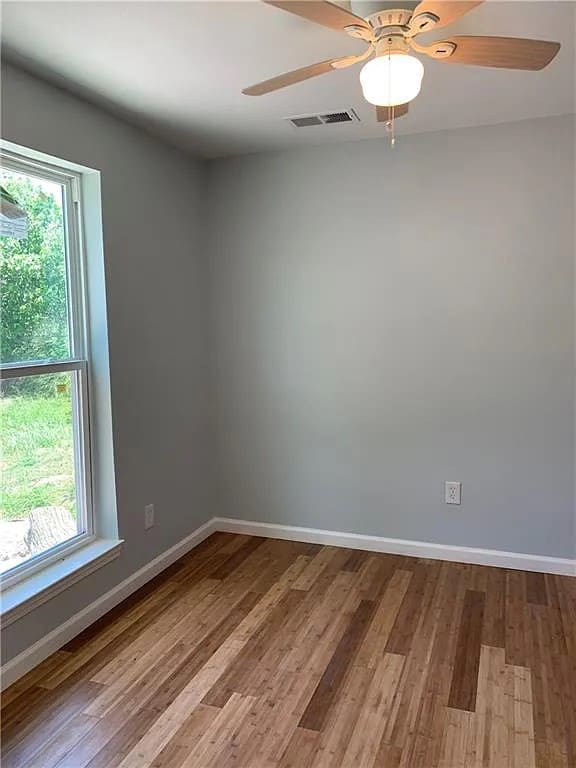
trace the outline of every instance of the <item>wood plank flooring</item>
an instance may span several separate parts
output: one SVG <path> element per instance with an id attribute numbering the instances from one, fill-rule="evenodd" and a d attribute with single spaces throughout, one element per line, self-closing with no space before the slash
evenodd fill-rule
<path id="1" fill-rule="evenodd" d="M 2 697 L 2 768 L 203 768 L 228 766 L 268 768 L 576 768 L 576 579 L 226 534 L 215 534 L 7 690 Z"/>

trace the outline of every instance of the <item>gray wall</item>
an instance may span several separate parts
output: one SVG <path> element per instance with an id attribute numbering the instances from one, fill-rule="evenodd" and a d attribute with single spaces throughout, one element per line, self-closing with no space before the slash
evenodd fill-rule
<path id="1" fill-rule="evenodd" d="M 208 399 L 206 314 L 206 253 L 202 239 L 204 210 L 205 166 L 193 160 L 58 89 L 45 84 L 10 66 L 2 71 L 2 135 L 7 140 L 102 170 L 103 221 L 110 349 L 111 382 L 119 532 L 125 542 L 121 557 L 13 624 L 2 633 L 4 661 L 11 658 L 195 529 L 211 516 Z M 143 526 L 143 508 L 149 502 L 155 503 L 156 527 L 146 532 Z"/>
<path id="2" fill-rule="evenodd" d="M 565 557 L 574 557 L 574 376 L 574 122 L 570 116 L 400 138 L 392 151 L 384 139 L 213 162 L 210 173 L 211 252 L 216 370 L 220 485 L 219 512 L 235 517 L 435 542 Z M 463 481 L 463 505 L 456 507 L 443 504 L 443 480 Z"/>

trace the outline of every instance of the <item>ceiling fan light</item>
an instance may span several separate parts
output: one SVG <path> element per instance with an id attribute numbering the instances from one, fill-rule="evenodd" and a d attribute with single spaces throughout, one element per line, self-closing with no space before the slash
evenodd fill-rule
<path id="1" fill-rule="evenodd" d="M 401 53 L 393 53 L 380 56 L 367 62 L 363 67 L 360 73 L 360 80 L 364 97 L 369 103 L 378 106 L 394 106 L 406 103 L 415 98 L 420 91 L 424 68 L 420 60 L 413 56 Z"/>

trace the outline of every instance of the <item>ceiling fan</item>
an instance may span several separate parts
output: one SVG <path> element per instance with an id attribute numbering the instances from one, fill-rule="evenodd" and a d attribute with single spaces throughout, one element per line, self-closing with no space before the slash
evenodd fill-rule
<path id="1" fill-rule="evenodd" d="M 267 4 L 364 41 L 368 48 L 361 54 L 326 60 L 275 77 L 242 90 L 245 95 L 260 96 L 334 70 L 342 69 L 366 61 L 360 73 L 361 87 L 366 100 L 376 106 L 377 120 L 387 123 L 408 113 L 408 103 L 418 95 L 424 71 L 422 63 L 411 51 L 448 63 L 523 70 L 540 70 L 550 63 L 560 48 L 560 43 L 520 38 L 453 35 L 426 45 L 417 42 L 418 35 L 446 26 L 481 4 L 483 0 L 423 0 L 412 10 L 400 9 L 380 10 L 364 17 L 355 14 L 341 6 L 326 0 L 262 0 Z"/>

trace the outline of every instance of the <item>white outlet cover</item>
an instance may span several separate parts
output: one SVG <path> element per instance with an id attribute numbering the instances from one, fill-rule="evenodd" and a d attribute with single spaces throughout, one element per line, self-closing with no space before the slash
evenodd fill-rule
<path id="1" fill-rule="evenodd" d="M 462 483 L 458 481 L 445 481 L 445 504 L 452 504 L 461 505 L 461 493 Z"/>

